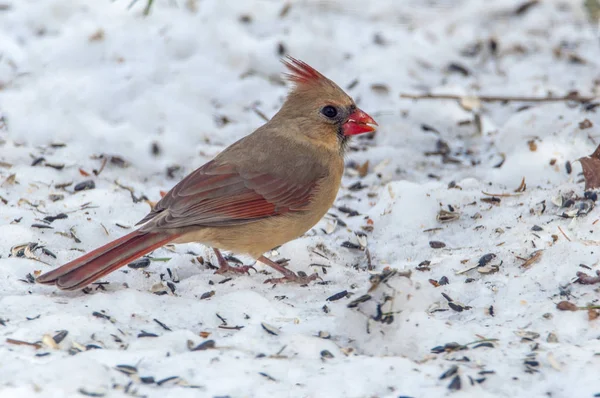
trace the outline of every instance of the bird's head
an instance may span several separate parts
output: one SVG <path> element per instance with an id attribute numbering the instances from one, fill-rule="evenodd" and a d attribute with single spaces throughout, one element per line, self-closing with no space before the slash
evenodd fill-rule
<path id="1" fill-rule="evenodd" d="M 307 64 L 288 56 L 283 62 L 290 72 L 286 76 L 294 85 L 277 117 L 287 120 L 300 126 L 302 133 L 314 139 L 324 141 L 335 142 L 343 149 L 350 136 L 366 133 L 373 132 L 377 124 L 373 118 L 357 107 L 353 99 L 337 85 Z"/>

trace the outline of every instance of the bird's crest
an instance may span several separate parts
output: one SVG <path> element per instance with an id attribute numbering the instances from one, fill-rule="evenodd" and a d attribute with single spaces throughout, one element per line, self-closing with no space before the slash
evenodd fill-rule
<path id="1" fill-rule="evenodd" d="M 329 79 L 328 79 L 309 65 L 302 61 L 296 59 L 287 55 L 286 59 L 282 60 L 283 64 L 287 67 L 290 72 L 285 74 L 286 78 L 292 82 L 298 87 L 303 87 L 330 83 Z"/>

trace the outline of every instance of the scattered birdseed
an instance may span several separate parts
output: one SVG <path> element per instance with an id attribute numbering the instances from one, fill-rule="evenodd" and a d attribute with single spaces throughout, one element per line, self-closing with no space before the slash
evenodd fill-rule
<path id="1" fill-rule="evenodd" d="M 201 343 L 196 346 L 194 346 L 192 341 L 188 339 L 187 345 L 189 350 L 192 351 L 203 351 L 209 349 L 213 349 L 217 346 L 214 340 L 208 340 Z"/>
<path id="2" fill-rule="evenodd" d="M 334 356 L 330 351 L 326 350 L 323 350 L 320 352 L 321 358 L 330 359 L 334 358 Z"/>
<path id="3" fill-rule="evenodd" d="M 153 320 L 165 330 L 168 331 L 172 331 L 169 327 L 157 319 L 155 317 Z"/>
<path id="4" fill-rule="evenodd" d="M 143 258 L 138 259 L 126 265 L 130 268 L 135 269 L 140 269 L 147 268 L 150 264 L 151 260 L 147 257 L 143 257 Z"/>
<path id="5" fill-rule="evenodd" d="M 326 301 L 335 301 L 339 300 L 348 296 L 348 294 L 347 290 L 345 290 L 331 296 L 326 299 Z"/>
<path id="6" fill-rule="evenodd" d="M 276 328 L 270 325 L 263 322 L 261 322 L 261 325 L 264 330 L 269 334 L 277 336 L 280 332 L 279 329 Z"/>
<path id="7" fill-rule="evenodd" d="M 95 188 L 95 182 L 92 180 L 86 180 L 84 181 L 79 183 L 74 186 L 74 191 L 79 192 L 77 191 L 90 190 Z"/>
<path id="8" fill-rule="evenodd" d="M 147 332 L 143 330 L 137 335 L 138 338 L 155 337 L 160 337 L 156 334 Z"/>

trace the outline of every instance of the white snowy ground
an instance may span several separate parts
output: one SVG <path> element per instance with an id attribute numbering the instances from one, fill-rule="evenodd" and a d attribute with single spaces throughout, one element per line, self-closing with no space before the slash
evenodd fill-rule
<path id="1" fill-rule="evenodd" d="M 163 397 L 434 397 L 439 396 L 590 397 L 600 393 L 600 319 L 589 320 L 587 311 L 558 311 L 555 304 L 565 299 L 579 306 L 598 304 L 598 286 L 574 283 L 578 270 L 593 276 L 599 268 L 599 209 L 574 219 L 558 216 L 574 208 L 560 209 L 551 199 L 567 192 L 584 195 L 579 157 L 590 154 L 600 141 L 600 107 L 570 103 L 483 103 L 478 130 L 474 108 L 449 101 L 400 99 L 400 93 L 428 93 L 561 96 L 573 91 L 597 96 L 600 89 L 599 30 L 589 23 L 581 1 L 543 1 L 528 8 L 520 1 L 278 1 L 157 0 L 146 18 L 142 0 L 129 9 L 129 1 L 0 0 L 0 208 L 0 397 L 134 396 Z M 156 250 L 149 268 L 117 271 L 87 292 L 66 292 L 29 283 L 27 275 L 44 272 L 127 232 L 150 208 L 141 195 L 154 201 L 186 174 L 264 122 L 254 108 L 271 117 L 287 92 L 281 81 L 280 51 L 306 61 L 347 89 L 381 125 L 374 139 L 356 139 L 348 156 L 349 168 L 335 206 L 357 210 L 357 216 L 332 208 L 343 224 L 325 219 L 303 237 L 280 248 L 274 258 L 290 258 L 292 270 L 318 271 L 324 282 L 307 286 L 262 284 L 270 270 L 259 264 L 259 274 L 229 278 L 213 274 L 211 251 L 197 243 Z M 396 274 L 369 293 L 370 278 L 388 268 L 411 273 L 410 279 Z M 491 204 L 486 194 L 513 194 L 524 176 L 526 191 Z M 459 219 L 441 224 L 435 217 L 451 205 Z M 11 248 L 32 242 L 45 247 L 31 250 L 10 256 Z M 466 272 L 488 253 L 496 255 L 488 265 Z M 74 192 L 75 185 L 92 179 L 96 189 Z M 117 156 L 96 176 L 103 161 L 97 155 Z M 372 298 L 350 309 L 347 305 L 367 293 Z M 61 331 L 69 332 L 58 345 L 51 338 Z M 440 139 L 450 147 L 446 156 L 428 154 L 445 148 Z M 366 175 L 361 179 L 356 169 L 367 161 Z M 445 248 L 431 248 L 430 241 L 444 242 Z M 205 350 L 189 350 L 212 339 Z M 63 212 L 68 217 L 44 221 Z M 525 268 L 525 259 L 540 255 Z M 373 271 L 368 270 L 366 243 Z M 445 276 L 449 284 L 433 285 Z"/>

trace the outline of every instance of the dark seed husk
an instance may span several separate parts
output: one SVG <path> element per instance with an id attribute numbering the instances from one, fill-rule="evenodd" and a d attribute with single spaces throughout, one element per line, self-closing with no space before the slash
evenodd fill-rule
<path id="1" fill-rule="evenodd" d="M 364 295 L 363 295 L 354 300 L 347 305 L 348 308 L 354 308 L 358 306 L 361 303 L 371 300 L 371 295 L 366 294 Z"/>
<path id="2" fill-rule="evenodd" d="M 496 258 L 496 255 L 492 253 L 487 253 L 489 254 L 486 254 L 479 259 L 478 264 L 479 267 L 482 267 L 486 265 L 495 258 Z"/>
<path id="3" fill-rule="evenodd" d="M 134 269 L 138 269 L 147 268 L 150 264 L 150 259 L 146 257 L 143 257 L 128 264 L 127 266 L 130 268 Z"/>
<path id="4" fill-rule="evenodd" d="M 450 390 L 460 390 L 461 388 L 461 380 L 459 375 L 456 375 L 452 380 L 448 387 Z"/>
<path id="5" fill-rule="evenodd" d="M 334 355 L 330 352 L 327 350 L 322 350 L 320 354 L 322 358 L 326 358 L 329 359 L 334 358 Z"/>
<path id="6" fill-rule="evenodd" d="M 53 336 L 53 339 L 56 344 L 60 344 L 68 334 L 68 331 L 66 330 L 62 330 L 57 333 L 57 334 Z"/>
<path id="7" fill-rule="evenodd" d="M 326 301 L 336 301 L 341 299 L 347 296 L 348 294 L 347 290 L 344 290 L 344 291 L 337 293 L 327 298 Z"/>
<path id="8" fill-rule="evenodd" d="M 127 375 L 133 375 L 138 373 L 138 371 L 136 367 L 131 365 L 118 365 L 114 368 L 117 370 Z"/>
<path id="9" fill-rule="evenodd" d="M 279 334 L 279 330 L 274 327 L 263 322 L 262 321 L 261 325 L 264 330 L 268 333 L 272 335 L 277 335 Z"/>
<path id="10" fill-rule="evenodd" d="M 86 180 L 84 181 L 79 183 L 75 185 L 74 190 L 75 192 L 80 191 L 94 189 L 95 187 L 95 182 L 92 180 Z"/>
<path id="11" fill-rule="evenodd" d="M 458 367 L 457 365 L 453 365 L 438 378 L 441 380 L 450 377 L 454 375 L 458 372 Z"/>
<path id="12" fill-rule="evenodd" d="M 209 349 L 214 349 L 216 345 L 215 341 L 213 340 L 208 340 L 201 343 L 196 346 L 193 346 L 193 342 L 190 340 L 188 340 L 188 346 L 191 352 L 192 351 L 203 351 Z"/>

